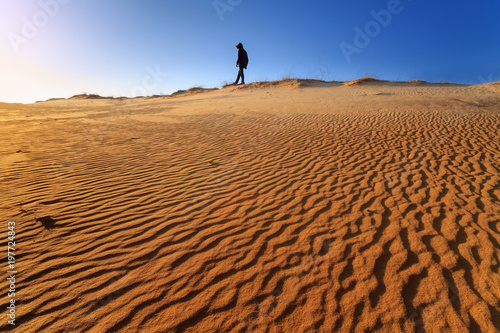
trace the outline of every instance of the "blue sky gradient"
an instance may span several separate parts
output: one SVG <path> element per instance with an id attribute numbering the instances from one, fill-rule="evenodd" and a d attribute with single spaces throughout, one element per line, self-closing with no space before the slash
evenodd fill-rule
<path id="1" fill-rule="evenodd" d="M 344 81 L 369 75 L 388 80 L 408 80 L 445 81 L 476 84 L 500 80 L 500 0 L 467 1 L 463 0 L 391 0 L 317 1 L 310 3 L 304 1 L 220 0 L 139 1 L 131 0 L 0 0 L 0 102 L 29 102 L 55 97 L 66 97 L 83 92 L 111 96 L 123 96 L 165 94 L 195 86 L 216 87 L 225 81 L 232 82 L 237 77 L 235 44 L 242 42 L 248 52 L 250 61 L 246 77 L 247 82 L 279 79 L 286 76 Z M 398 14 L 391 14 L 390 23 L 370 31 L 369 44 L 356 47 L 356 27 L 366 34 L 367 25 L 374 29 L 373 12 L 388 11 L 396 7 Z M 346 58 L 341 48 L 341 42 L 355 47 L 359 51 Z M 26 35 L 26 25 L 35 25 L 36 33 Z M 157 72 L 155 80 L 150 72 Z"/>

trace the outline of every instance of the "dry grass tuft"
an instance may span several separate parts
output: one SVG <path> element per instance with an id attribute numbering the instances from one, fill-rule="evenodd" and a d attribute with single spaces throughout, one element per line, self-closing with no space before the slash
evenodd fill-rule
<path id="1" fill-rule="evenodd" d="M 366 83 L 377 82 L 381 81 L 371 77 L 364 77 L 351 81 L 347 81 L 343 84 L 346 86 L 358 86 Z"/>
<path id="2" fill-rule="evenodd" d="M 78 94 L 80 95 L 75 95 L 69 98 L 70 99 L 105 99 L 109 97 L 103 97 L 99 95 L 95 94 Z"/>
<path id="3" fill-rule="evenodd" d="M 302 81 L 304 80 L 286 78 L 281 80 L 275 81 L 266 81 L 256 82 L 244 85 L 238 87 L 239 89 L 260 88 L 268 88 L 275 87 L 280 88 L 297 89 L 306 86 L 305 82 Z"/>

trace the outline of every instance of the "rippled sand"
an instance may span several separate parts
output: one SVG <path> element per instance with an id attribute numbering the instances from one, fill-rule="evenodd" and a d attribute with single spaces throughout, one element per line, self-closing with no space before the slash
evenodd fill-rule
<path id="1" fill-rule="evenodd" d="M 203 92 L 191 91 L 172 97 L 129 99 L 86 99 L 58 100 L 30 105 L 0 104 L 0 158 L 2 202 L 0 207 L 6 231 L 8 219 L 17 222 L 16 332 L 424 332 L 500 332 L 500 85 L 469 86 L 374 82 L 351 86 L 310 81 L 288 81 Z M 9 328 L 4 314 L 0 329 Z M 2 305 L 8 302 L 6 292 L 1 295 Z"/>

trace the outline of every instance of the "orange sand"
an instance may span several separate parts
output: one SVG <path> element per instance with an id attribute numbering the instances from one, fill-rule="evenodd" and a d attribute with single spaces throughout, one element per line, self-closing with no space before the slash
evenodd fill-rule
<path id="1" fill-rule="evenodd" d="M 500 332 L 500 85 L 464 86 L 448 84 L 358 82 L 349 84 L 288 80 L 204 92 L 199 88 L 168 97 L 120 99 L 73 98 L 26 105 L 0 103 L 0 155 L 3 233 L 6 246 L 7 221 L 14 220 L 17 226 L 16 332 L 423 332 Z M 0 304 L 7 304 L 7 285 L 5 281 Z M 0 330 L 9 328 L 4 307 Z"/>

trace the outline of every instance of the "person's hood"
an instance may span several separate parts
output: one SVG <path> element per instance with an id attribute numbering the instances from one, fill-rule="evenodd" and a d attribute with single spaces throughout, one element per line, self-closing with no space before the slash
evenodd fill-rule
<path id="1" fill-rule="evenodd" d="M 243 50 L 243 46 L 242 43 L 240 43 L 236 45 L 237 48 L 241 50 L 242 48 Z"/>

